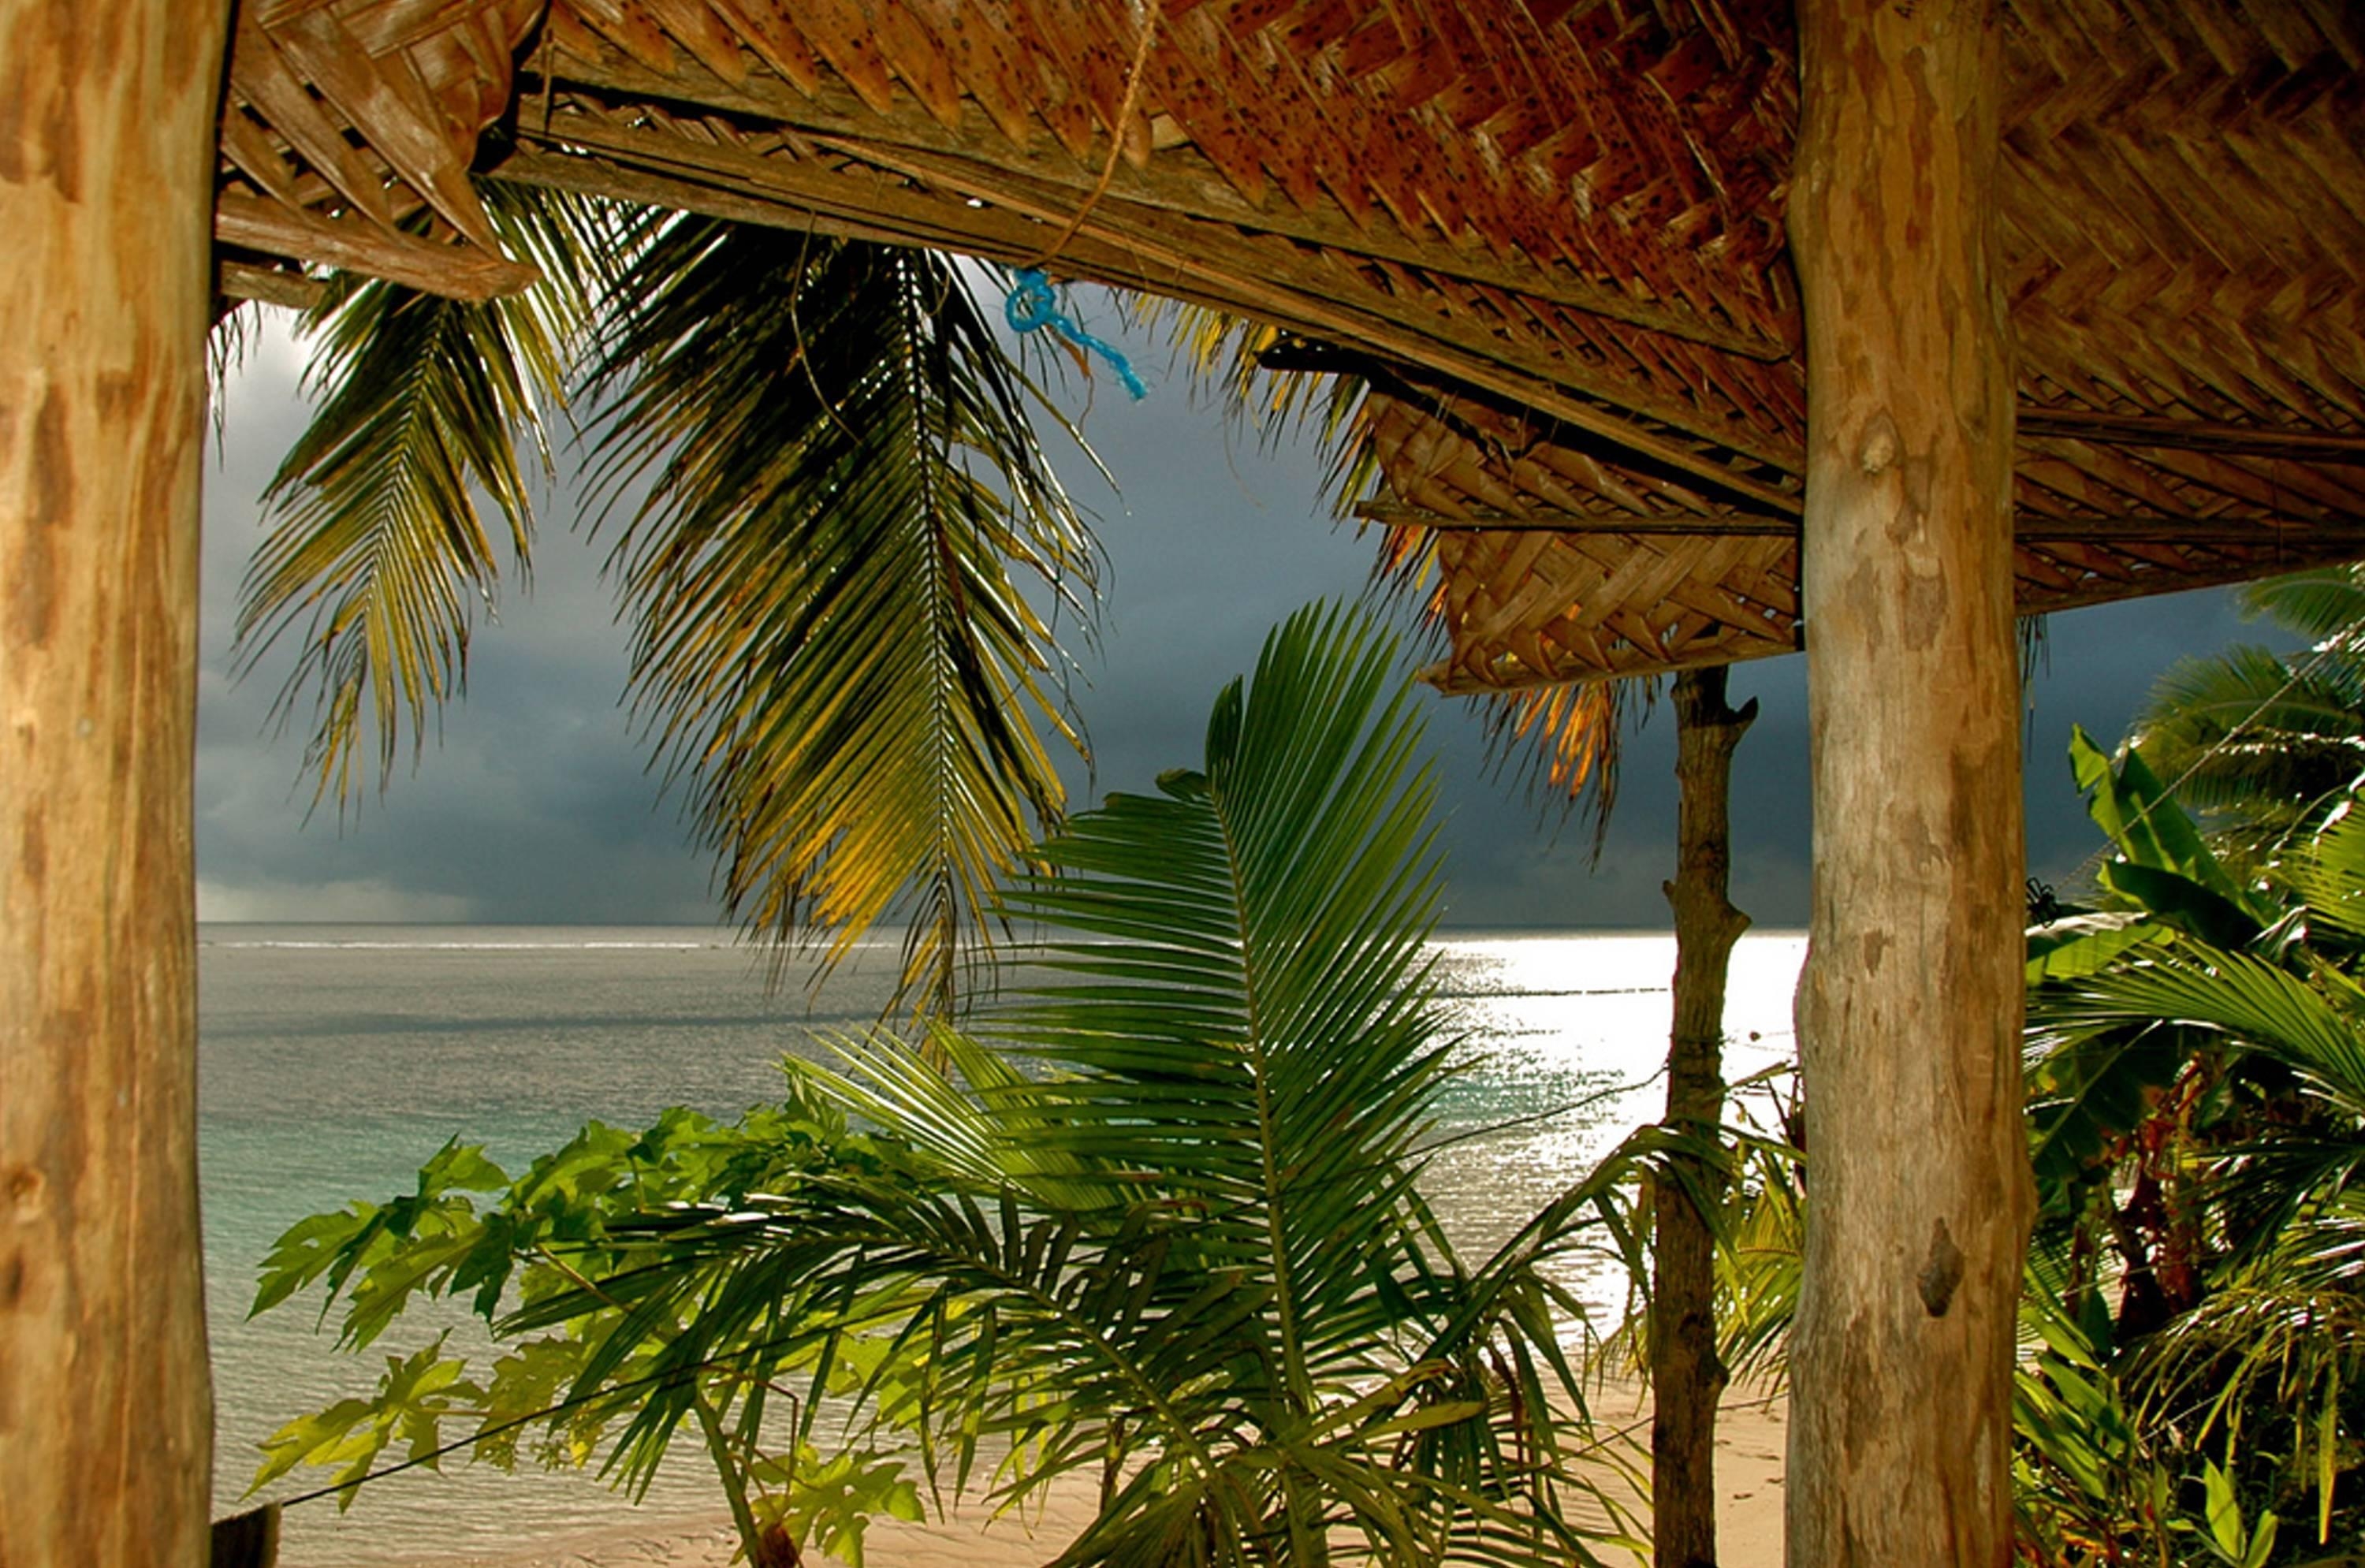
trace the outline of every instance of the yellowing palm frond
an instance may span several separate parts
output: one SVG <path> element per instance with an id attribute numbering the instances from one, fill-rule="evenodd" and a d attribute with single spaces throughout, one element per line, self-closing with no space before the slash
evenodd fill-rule
<path id="1" fill-rule="evenodd" d="M 509 241 L 542 263 L 544 281 L 517 297 L 477 305 L 441 299 L 386 283 L 341 279 L 309 323 L 321 343 L 307 383 L 326 396 L 263 498 L 270 526 L 243 582 L 237 635 L 241 673 L 289 641 L 298 647 L 275 711 L 284 723 L 308 700 L 316 719 L 305 760 L 319 799 L 353 800 L 371 753 L 383 787 L 407 733 L 416 751 L 441 703 L 463 690 L 476 605 L 495 602 L 501 553 L 478 496 L 491 504 L 518 569 L 528 567 L 533 533 L 531 498 L 515 447 L 529 438 L 547 468 L 546 416 L 564 406 L 573 342 L 587 320 L 592 297 L 582 257 L 599 251 L 580 237 L 599 223 L 595 208 L 575 197 L 488 186 L 488 207 Z"/>
<path id="2" fill-rule="evenodd" d="M 685 218 L 662 220 L 623 284 L 590 385 L 605 405 L 597 438 L 606 486 L 649 482 L 611 556 L 634 622 L 633 696 L 674 777 L 688 782 L 699 831 L 722 857 L 724 900 L 755 928 L 784 935 L 810 921 L 834 929 L 833 959 L 902 898 L 912 909 L 903 978 L 948 998 L 960 948 L 997 880 L 1060 813 L 1064 798 L 1045 736 L 1082 748 L 1064 711 L 1054 616 L 1080 612 L 1094 574 L 1093 544 L 1034 438 L 1025 384 L 951 263 L 928 254 Z"/>

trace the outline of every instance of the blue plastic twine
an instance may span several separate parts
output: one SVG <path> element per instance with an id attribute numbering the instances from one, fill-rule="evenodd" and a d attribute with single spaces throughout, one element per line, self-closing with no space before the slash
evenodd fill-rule
<path id="1" fill-rule="evenodd" d="M 1058 306 L 1055 292 L 1039 268 L 1026 268 L 1016 272 L 1005 306 L 1005 318 L 1013 330 L 1023 334 L 1048 326 L 1071 343 L 1096 353 L 1107 361 L 1135 400 L 1145 398 L 1148 390 L 1121 351 L 1078 327 Z"/>

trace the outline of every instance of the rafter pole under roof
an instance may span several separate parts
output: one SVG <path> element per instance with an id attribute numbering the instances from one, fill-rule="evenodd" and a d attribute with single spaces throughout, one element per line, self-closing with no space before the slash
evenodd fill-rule
<path id="1" fill-rule="evenodd" d="M 228 0 L 0 0 L 0 1554 L 12 1568 L 74 1568 L 132 1562 L 197 1568 L 207 1560 L 211 1431 L 196 1174 L 194 880 L 192 831 L 197 557 L 214 138 Z"/>
<path id="2" fill-rule="evenodd" d="M 1807 324 L 1809 429 L 1804 547 L 1815 831 L 1811 948 L 1799 1011 L 1811 1189 L 1803 1292 L 1793 1338 L 1788 1561 L 1818 1568 L 2001 1568 L 2011 1558 L 2009 1448 L 2014 1313 L 2031 1204 L 2020 1086 L 2023 834 L 2012 594 L 2013 361 L 1996 257 L 2000 37 L 1990 0 L 1800 0 L 1802 123 L 1789 220 Z"/>
<path id="3" fill-rule="evenodd" d="M 2081 543 L 2231 546 L 2259 549 L 2303 548 L 2315 554 L 2351 549 L 2365 553 L 2365 522 L 2300 518 L 2175 517 L 2057 518 L 2023 513 L 2014 519 L 2013 538 L 2022 544 Z M 1502 512 L 1474 509 L 1459 515 L 1393 502 L 1364 502 L 1350 509 L 1357 520 L 1440 532 L 1532 532 L 1701 538 L 1798 538 L 1802 531 L 1798 520 L 1737 513 L 1709 515 L 1616 510 Z"/>

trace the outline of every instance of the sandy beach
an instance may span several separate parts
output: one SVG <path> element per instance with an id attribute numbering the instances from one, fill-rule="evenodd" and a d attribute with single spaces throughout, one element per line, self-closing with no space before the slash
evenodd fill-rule
<path id="1" fill-rule="evenodd" d="M 1072 1485 L 1055 1487 L 1040 1514 L 994 1518 L 982 1506 L 939 1522 L 881 1521 L 871 1528 L 866 1550 L 867 1568 L 1038 1568 L 1077 1534 L 1091 1517 L 1093 1489 L 1087 1477 L 1076 1477 Z M 1786 1438 L 1784 1402 L 1761 1391 L 1738 1390 L 1727 1401 L 1718 1426 L 1720 1558 L 1725 1568 L 1778 1568 L 1782 1561 L 1783 1470 Z M 676 1520 L 604 1529 L 515 1555 L 418 1559 L 407 1568 L 726 1568 L 735 1545 L 727 1517 L 694 1525 Z M 1624 1430 L 1647 1452 L 1648 1398 L 1614 1388 L 1599 1396 L 1594 1407 L 1606 1430 Z M 842 1568 L 835 1558 L 817 1558 L 814 1562 Z"/>

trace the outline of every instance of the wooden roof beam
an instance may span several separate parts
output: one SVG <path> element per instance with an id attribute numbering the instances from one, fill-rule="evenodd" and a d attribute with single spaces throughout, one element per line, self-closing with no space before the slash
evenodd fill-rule
<path id="1" fill-rule="evenodd" d="M 2365 518 L 2330 521 L 2229 518 L 2155 518 L 2061 519 L 2022 513 L 2014 519 L 2013 539 L 2023 544 L 2052 542 L 2279 548 L 2351 547 L 2365 554 Z M 1399 503 L 1371 502 L 1355 504 L 1351 514 L 1362 521 L 1434 532 L 1488 532 L 1710 538 L 1799 537 L 1799 521 L 1768 516 L 1703 516 L 1613 511 L 1501 513 L 1474 509 L 1460 516 Z"/>
<path id="2" fill-rule="evenodd" d="M 2020 436 L 2073 438 L 2118 445 L 2278 458 L 2365 463 L 2365 432 L 2330 432 L 2066 409 L 2022 408 L 2017 420 Z"/>
<path id="3" fill-rule="evenodd" d="M 1781 360 L 1795 352 L 1794 345 L 1698 312 L 1641 299 L 1568 267 L 1519 263 L 1480 247 L 1452 250 L 1333 211 L 1274 199 L 1251 203 L 1202 152 L 1181 144 L 1160 150 L 1146 167 L 1122 162 L 1102 200 L 1227 223 L 1342 252 L 1372 255 L 1489 285 L 1764 360 Z M 564 50 L 550 63 L 558 80 L 638 99 L 691 104 L 794 126 L 810 133 L 850 138 L 936 167 L 940 175 L 964 164 L 977 176 L 1017 174 L 1059 188 L 1079 205 L 1096 185 L 1098 173 L 1057 151 L 1012 144 L 981 159 L 974 140 L 948 130 L 917 104 L 880 111 L 824 78 L 809 91 L 756 73 L 734 85 L 688 58 L 661 73 L 611 47 L 593 54 Z M 529 100 L 543 89 L 535 60 L 524 75 L 522 95 Z"/>
<path id="4" fill-rule="evenodd" d="M 1660 655 L 1653 650 L 1628 645 L 1609 655 L 1612 666 L 1584 673 L 1536 671 L 1523 666 L 1519 671 L 1484 679 L 1459 665 L 1445 660 L 1421 667 L 1414 677 L 1446 696 L 1476 697 L 1667 674 L 1779 656 L 1798 651 L 1794 644 L 1736 633 L 1696 646 L 1672 658 Z"/>
<path id="5" fill-rule="evenodd" d="M 1448 375 L 1763 506 L 1782 510 L 1800 504 L 1769 458 L 1721 449 L 1685 425 L 1702 426 L 1744 444 L 1752 439 L 1671 405 L 1628 413 L 1635 394 L 1620 383 L 1591 388 L 1568 384 L 1583 368 L 1496 342 L 1489 352 L 1470 346 L 1437 312 L 1373 289 L 1346 287 L 1347 278 L 1299 257 L 1285 242 L 1261 245 L 1251 236 L 1177 233 L 1180 217 L 1094 211 L 1058 258 L 1062 270 L 1272 321 L 1290 330 L 1370 345 L 1375 352 Z M 678 134 L 639 132 L 598 122 L 554 120 L 549 129 L 521 126 L 521 149 L 491 171 L 499 177 L 644 199 L 778 227 L 819 229 L 891 242 L 932 244 L 1009 263 L 1033 263 L 1064 215 L 1047 201 L 1029 201 L 1013 182 L 957 187 L 948 196 L 722 146 L 694 147 Z M 858 162 L 885 155 L 826 137 L 817 144 Z M 925 183 L 927 172 L 913 164 L 909 177 Z"/>

